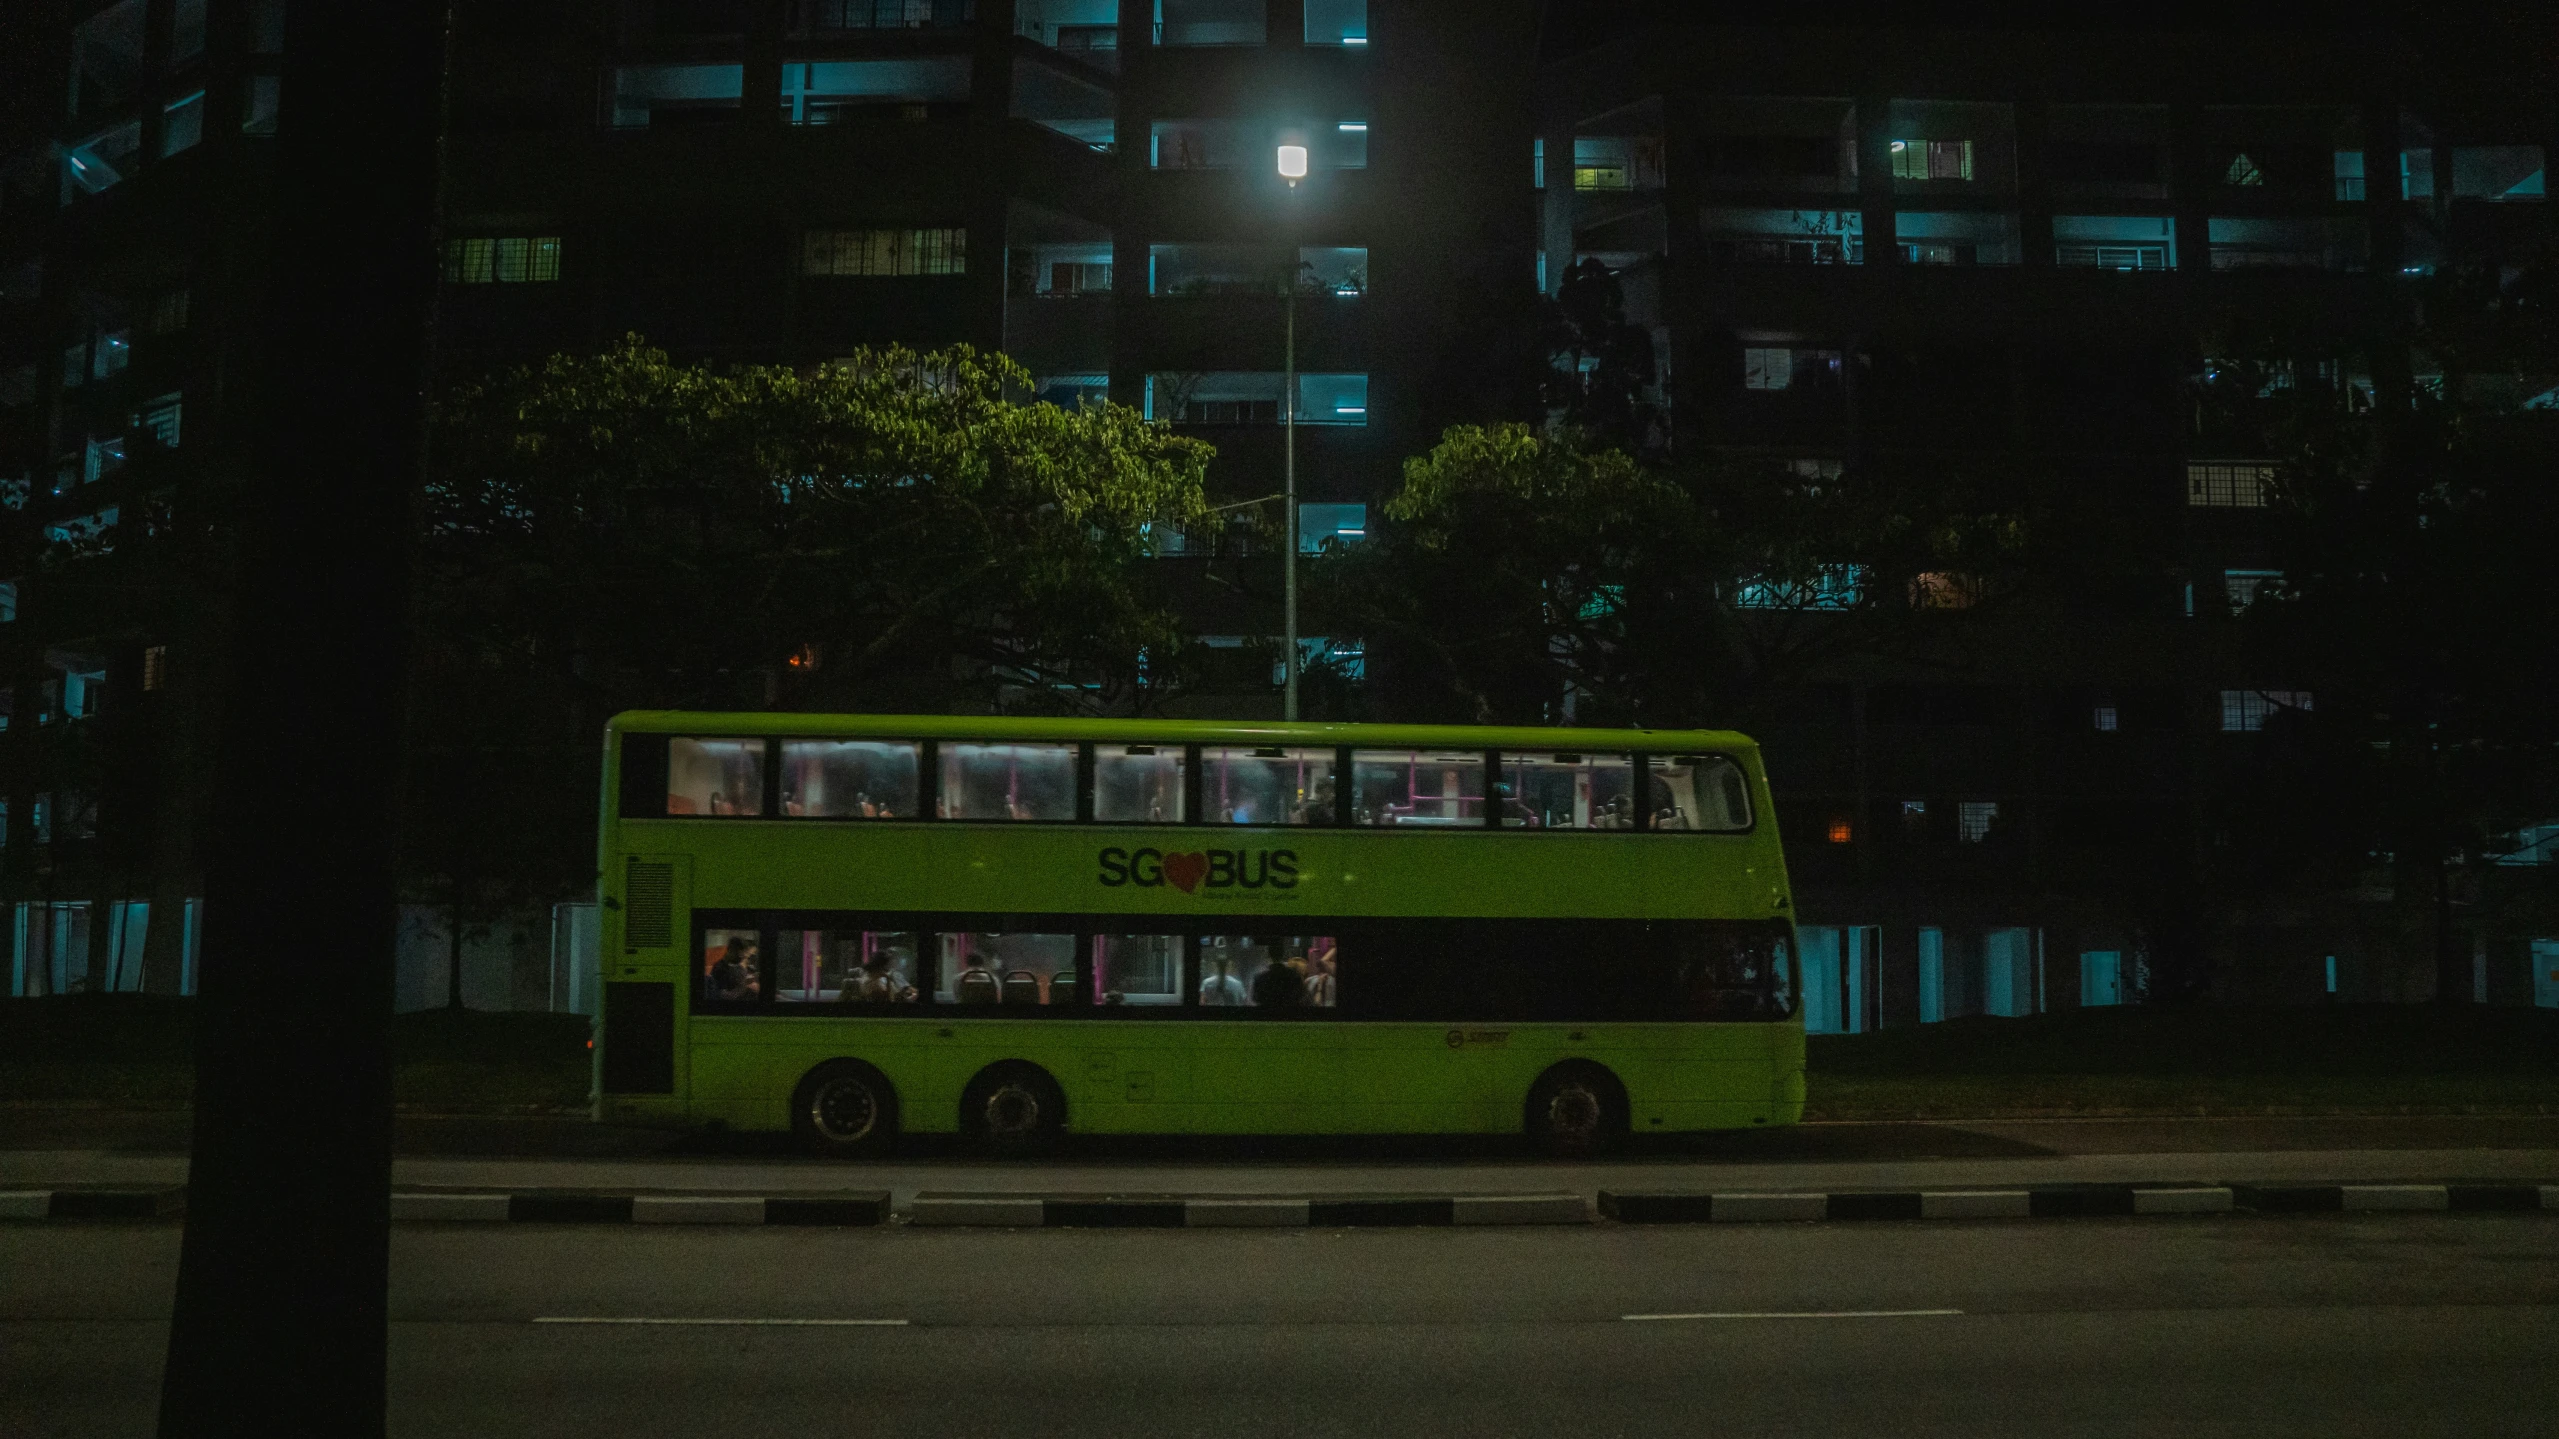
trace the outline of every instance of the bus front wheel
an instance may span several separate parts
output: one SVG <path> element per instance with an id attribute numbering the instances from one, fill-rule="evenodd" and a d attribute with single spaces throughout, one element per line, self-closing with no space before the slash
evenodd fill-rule
<path id="1" fill-rule="evenodd" d="M 1588 1156 L 1614 1147 L 1626 1133 L 1628 1106 L 1624 1090 L 1612 1074 L 1597 1064 L 1559 1064 L 1542 1075 L 1530 1090 L 1525 1107 L 1525 1131 L 1541 1150 L 1556 1156 Z"/>
<path id="2" fill-rule="evenodd" d="M 982 1146 L 1002 1154 L 1034 1154 L 1052 1149 L 1063 1132 L 1066 1114 L 1065 1098 L 1054 1080 L 1038 1067 L 1024 1062 L 992 1065 L 969 1083 L 961 1099 L 962 1130 Z"/>
<path id="3" fill-rule="evenodd" d="M 838 1060 L 817 1067 L 801 1082 L 793 1102 L 794 1127 L 803 1143 L 823 1154 L 834 1156 L 872 1155 L 888 1149 L 899 1127 L 895 1090 L 878 1070 L 857 1060 Z"/>

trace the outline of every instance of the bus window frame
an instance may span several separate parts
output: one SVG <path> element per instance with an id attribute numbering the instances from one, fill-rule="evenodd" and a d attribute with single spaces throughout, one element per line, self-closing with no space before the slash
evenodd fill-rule
<path id="1" fill-rule="evenodd" d="M 1598 754 L 1625 755 L 1631 760 L 1633 792 L 1644 799 L 1635 806 L 1635 826 L 1613 834 L 1668 834 L 1734 839 L 1757 834 L 1764 805 L 1740 759 L 1715 749 L 1643 750 L 1484 749 L 1478 752 L 1486 775 L 1483 823 L 1475 826 L 1357 826 L 1352 823 L 1357 798 L 1354 745 L 1334 746 L 1335 809 L 1331 825 L 1228 826 L 1210 824 L 1203 815 L 1204 744 L 1184 743 L 1184 818 L 1166 823 L 1096 819 L 1097 746 L 1121 741 L 956 740 L 973 744 L 1055 744 L 1071 746 L 1075 753 L 1074 818 L 1061 820 L 948 819 L 943 816 L 940 753 L 944 740 L 887 734 L 858 736 L 867 742 L 915 744 L 918 748 L 918 813 L 888 820 L 851 815 L 789 815 L 781 812 L 783 746 L 790 742 L 841 740 L 846 737 L 800 734 L 763 736 L 764 814 L 751 816 L 677 815 L 665 811 L 670 745 L 675 738 L 745 740 L 759 737 L 689 731 L 623 733 L 615 820 L 778 821 L 794 824 L 981 824 L 1005 828 L 1098 827 L 1108 829 L 1179 828 L 1327 829 L 1341 833 L 1456 832 L 1482 831 L 1551 834 L 1591 833 L 1587 831 L 1504 826 L 1498 796 L 1503 755 Z M 1651 795 L 1657 764 L 1682 757 L 1732 766 L 1742 777 L 1747 823 L 1740 828 L 1667 830 L 1656 826 Z"/>
<path id="2" fill-rule="evenodd" d="M 1474 1023 L 1473 1019 L 1370 1015 L 1360 996 L 1336 1006 L 1208 1006 L 1200 1003 L 1203 940 L 1212 935 L 1321 934 L 1342 941 L 1435 924 L 1492 922 L 1486 916 L 1414 916 L 1068 913 L 696 908 L 691 917 L 687 1015 L 702 1018 L 872 1019 L 966 1018 L 1069 1023 L 1090 1018 L 1134 1022 L 1194 1021 L 1280 1023 Z M 938 1002 L 940 939 L 951 933 L 1039 933 L 1073 935 L 1080 981 L 1089 985 L 1092 941 L 1100 935 L 1166 935 L 1182 939 L 1179 1004 L 1110 1006 L 1094 1001 L 1006 1008 Z M 813 930 L 915 934 L 917 940 L 916 1000 L 889 1006 L 805 1001 L 782 1005 L 770 968 L 782 932 Z M 1772 982 L 1779 966 L 1786 971 L 1784 1012 L 1706 1019 L 1668 1013 L 1648 1018 L 1512 1018 L 1482 1021 L 1501 1024 L 1710 1023 L 1759 1025 L 1792 1021 L 1803 1005 L 1800 951 L 1792 922 L 1786 919 L 1707 918 L 1663 921 L 1619 917 L 1607 923 L 1646 926 L 1662 923 L 1771 930 L 1785 958 L 1770 958 Z M 702 964 L 708 932 L 752 930 L 768 966 L 756 1000 L 716 1003 L 703 998 L 705 975 Z"/>

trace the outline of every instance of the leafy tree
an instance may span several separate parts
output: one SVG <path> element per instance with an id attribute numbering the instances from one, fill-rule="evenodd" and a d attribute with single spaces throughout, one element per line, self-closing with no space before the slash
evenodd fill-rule
<path id="1" fill-rule="evenodd" d="M 596 736 L 605 717 L 628 708 L 1143 708 L 1184 674 L 1182 629 L 1147 560 L 1155 526 L 1200 523 L 1207 447 L 1146 423 L 1128 407 L 1025 404 L 1029 375 L 1002 355 L 882 349 L 812 371 L 679 365 L 634 337 L 602 355 L 557 357 L 456 389 L 436 411 L 421 547 L 407 864 L 415 892 L 477 923 L 574 886 L 591 872 Z"/>
<path id="2" fill-rule="evenodd" d="M 1365 634 L 1376 657 L 1379 698 L 1390 713 L 1474 721 L 1689 724 L 1726 718 L 1758 692 L 1904 634 L 1935 605 L 1993 606 L 2019 593 L 2023 526 L 2015 515 L 1972 505 L 1984 497 L 1957 484 L 1926 491 L 1866 472 L 1804 473 L 1780 461 L 1718 454 L 1659 469 L 1575 430 L 1543 434 L 1515 425 L 1451 427 L 1428 455 L 1411 459 L 1368 544 L 1328 553 L 1317 565 L 1314 589 L 1335 631 Z"/>

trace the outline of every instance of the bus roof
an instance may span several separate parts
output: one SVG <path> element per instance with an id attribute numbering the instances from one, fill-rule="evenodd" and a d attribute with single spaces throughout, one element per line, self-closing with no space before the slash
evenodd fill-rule
<path id="1" fill-rule="evenodd" d="M 1756 749 L 1754 741 L 1735 731 L 1433 725 L 1397 725 L 1209 720 L 1164 720 L 932 715 L 860 715 L 769 712 L 628 711 L 609 720 L 609 731 L 631 733 L 713 734 L 1037 741 L 1109 741 L 1382 747 L 1740 753 Z"/>

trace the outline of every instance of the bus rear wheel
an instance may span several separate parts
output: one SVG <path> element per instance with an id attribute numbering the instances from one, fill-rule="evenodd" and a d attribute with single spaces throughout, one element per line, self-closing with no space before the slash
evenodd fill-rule
<path id="1" fill-rule="evenodd" d="M 1543 1152 L 1560 1157 L 1588 1156 L 1616 1147 L 1626 1133 L 1628 1108 L 1623 1088 L 1609 1071 L 1593 1063 L 1560 1064 L 1545 1072 L 1531 1088 L 1525 1106 L 1524 1127 L 1529 1137 Z"/>
<path id="2" fill-rule="evenodd" d="M 899 1125 L 896 1093 L 883 1074 L 871 1066 L 856 1060 L 836 1060 L 815 1068 L 800 1084 L 793 1101 L 793 1127 L 804 1144 L 825 1155 L 843 1157 L 872 1155 L 885 1151 L 894 1140 Z"/>
<path id="3" fill-rule="evenodd" d="M 1053 1149 L 1064 1131 L 1066 1100 L 1052 1077 L 1033 1064 L 1015 1062 L 992 1065 L 973 1079 L 964 1091 L 961 1103 L 962 1131 L 981 1146 L 998 1154 L 1019 1155 L 1043 1153 Z"/>

